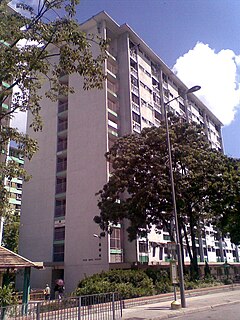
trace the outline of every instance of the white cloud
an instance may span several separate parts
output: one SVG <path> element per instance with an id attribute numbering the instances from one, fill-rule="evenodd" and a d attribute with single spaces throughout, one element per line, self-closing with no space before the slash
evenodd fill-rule
<path id="1" fill-rule="evenodd" d="M 210 48 L 209 45 L 199 42 L 194 47 L 181 57 L 177 59 L 176 63 L 173 68 L 174 73 L 189 87 L 196 85 L 201 85 L 201 90 L 195 93 L 219 119 L 223 124 L 227 125 L 231 123 L 238 108 L 240 108 L 240 55 L 236 55 L 232 50 L 224 49 L 219 52 L 215 52 L 215 50 Z"/>

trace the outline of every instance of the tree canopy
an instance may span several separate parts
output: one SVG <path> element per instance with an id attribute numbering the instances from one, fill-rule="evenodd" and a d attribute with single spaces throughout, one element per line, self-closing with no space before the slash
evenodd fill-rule
<path id="1" fill-rule="evenodd" d="M 55 102 L 60 94 L 73 93 L 73 88 L 63 85 L 59 80 L 61 76 L 76 73 L 84 78 L 84 89 L 102 88 L 104 78 L 103 65 L 105 57 L 106 42 L 99 37 L 87 34 L 81 31 L 78 23 L 74 18 L 75 10 L 79 0 L 39 0 L 37 7 L 31 7 L 19 1 L 18 7 L 21 13 L 17 13 L 8 7 L 8 1 L 2 0 L 0 5 L 0 105 L 0 145 L 1 149 L 0 170 L 0 216 L 4 216 L 6 212 L 6 207 L 8 200 L 8 195 L 3 183 L 4 177 L 12 178 L 20 176 L 27 180 L 28 174 L 13 161 L 5 162 L 8 151 L 7 147 L 10 140 L 15 140 L 23 156 L 30 160 L 37 149 L 37 142 L 28 135 L 10 126 L 10 120 L 17 111 L 26 111 L 32 114 L 32 121 L 31 126 L 35 131 L 42 130 L 41 111 L 41 97 L 39 90 L 47 80 L 50 89 L 44 95 Z M 92 46 L 98 47 L 98 55 L 94 56 L 92 52 Z"/>
<path id="2" fill-rule="evenodd" d="M 110 224 L 115 224 L 127 218 L 130 222 L 128 230 L 130 241 L 139 236 L 146 236 L 151 228 L 155 228 L 157 232 L 164 227 L 168 230 L 173 242 L 174 239 L 174 230 L 170 222 L 173 218 L 173 209 L 169 167 L 166 140 L 166 129 L 163 121 L 159 128 L 154 127 L 143 129 L 140 135 L 132 134 L 118 139 L 106 155 L 106 159 L 111 163 L 113 169 L 108 181 L 99 192 L 99 203 L 100 215 L 94 218 L 103 230 L 109 230 Z M 212 149 L 204 129 L 200 126 L 188 123 L 177 117 L 169 116 L 169 130 L 172 148 L 172 159 L 179 227 L 181 235 L 185 238 L 191 261 L 197 270 L 196 238 L 207 222 L 216 223 L 222 219 L 224 212 L 232 212 L 237 197 L 232 180 L 239 184 L 240 178 L 239 174 L 232 166 L 234 161 L 218 151 Z M 189 242 L 189 234 L 191 238 L 191 250 Z M 231 198 L 228 198 L 231 190 Z"/>

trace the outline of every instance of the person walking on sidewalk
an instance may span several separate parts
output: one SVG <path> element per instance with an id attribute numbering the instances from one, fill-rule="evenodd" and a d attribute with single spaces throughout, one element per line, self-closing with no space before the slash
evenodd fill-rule
<path id="1" fill-rule="evenodd" d="M 50 296 L 51 290 L 48 284 L 46 284 L 46 286 L 44 290 L 44 294 L 45 300 L 50 300 Z"/>

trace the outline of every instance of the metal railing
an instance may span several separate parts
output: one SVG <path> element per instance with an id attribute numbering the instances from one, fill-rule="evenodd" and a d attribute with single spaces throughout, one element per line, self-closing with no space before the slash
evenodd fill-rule
<path id="1" fill-rule="evenodd" d="M 6 320 L 14 319 L 21 320 L 96 320 L 116 320 L 122 318 L 122 304 L 119 295 L 116 293 L 105 293 L 103 294 L 99 294 L 75 297 L 71 297 L 60 300 L 53 300 L 41 302 L 30 302 L 27 304 L 22 305 L 8 306 L 4 308 L 0 308 L 0 320 Z"/>

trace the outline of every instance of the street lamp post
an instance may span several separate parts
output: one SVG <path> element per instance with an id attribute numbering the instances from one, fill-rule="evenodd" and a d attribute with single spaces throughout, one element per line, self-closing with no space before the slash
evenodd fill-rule
<path id="1" fill-rule="evenodd" d="M 176 202 L 175 188 L 173 172 L 172 161 L 171 144 L 169 132 L 167 107 L 172 101 L 177 100 L 180 96 L 179 94 L 178 96 L 165 103 L 164 104 L 164 112 L 165 118 L 167 145 L 169 161 L 170 176 L 171 186 L 172 198 L 173 206 L 174 222 L 175 226 L 176 244 L 177 251 L 178 265 L 179 282 L 180 288 L 181 301 L 181 305 L 184 309 L 186 306 L 185 294 L 184 285 L 183 267 L 182 260 L 182 254 L 180 246 L 180 240 L 178 224 L 178 220 Z M 197 91 L 202 87 L 199 86 L 194 86 L 186 91 L 185 93 L 186 95 Z"/>

